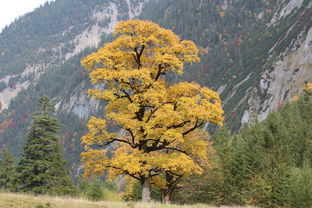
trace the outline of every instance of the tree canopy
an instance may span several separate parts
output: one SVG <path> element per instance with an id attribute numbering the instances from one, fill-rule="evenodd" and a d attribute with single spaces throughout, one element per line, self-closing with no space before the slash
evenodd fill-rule
<path id="1" fill-rule="evenodd" d="M 192 172 L 201 173 L 199 162 L 195 158 L 207 159 L 207 150 L 208 144 L 203 138 L 198 128 L 209 122 L 222 125 L 222 116 L 223 112 L 218 94 L 206 87 L 201 87 L 195 83 L 182 82 L 172 85 L 165 80 L 165 76 L 173 72 L 181 75 L 183 71 L 183 63 L 199 62 L 198 50 L 192 41 L 182 40 L 170 30 L 165 29 L 152 22 L 137 20 L 121 21 L 115 29 L 116 40 L 106 44 L 96 52 L 89 55 L 81 62 L 87 70 L 91 70 L 90 77 L 94 88 L 88 91 L 92 98 L 108 101 L 103 118 L 93 117 L 88 122 L 89 133 L 81 138 L 86 151 L 82 154 L 82 158 L 85 162 L 85 175 L 96 173 L 101 175 L 107 168 L 110 176 L 126 175 L 139 180 L 143 188 L 142 195 L 142 201 L 149 201 L 149 187 L 152 177 L 159 176 L 165 172 L 175 175 L 186 175 Z M 117 147 L 112 158 L 107 157 L 105 148 L 99 148 L 95 146 L 104 147 L 113 143 L 117 143 Z M 123 134 L 114 133 L 106 127 L 111 123 L 123 129 Z M 159 177 L 163 183 L 167 183 L 164 177 Z"/>

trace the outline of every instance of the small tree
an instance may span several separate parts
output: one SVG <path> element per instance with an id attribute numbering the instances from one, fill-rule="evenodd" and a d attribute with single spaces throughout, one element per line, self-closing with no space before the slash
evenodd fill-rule
<path id="1" fill-rule="evenodd" d="M 50 103 L 48 97 L 44 96 L 39 99 L 33 119 L 31 130 L 27 138 L 22 155 L 22 157 L 18 164 L 17 171 L 18 172 L 16 180 L 17 184 L 17 191 L 32 192 L 36 194 L 68 194 L 72 192 L 71 180 L 67 170 L 65 161 L 59 144 L 60 138 L 56 133 L 61 126 L 56 118 L 51 117 L 51 115 L 54 111 L 54 105 Z"/>
<path id="2" fill-rule="evenodd" d="M 0 153 L 0 189 L 12 189 L 13 185 L 13 178 L 15 174 L 15 159 L 13 155 L 5 148 L 4 147 Z"/>
<path id="3" fill-rule="evenodd" d="M 102 183 L 100 179 L 95 177 L 93 177 L 88 180 L 82 180 L 79 186 L 79 191 L 81 196 L 84 197 L 85 197 L 90 200 L 96 201 L 103 200 L 104 194 L 103 184 Z"/>
<path id="4" fill-rule="evenodd" d="M 165 81 L 164 76 L 171 72 L 181 74 L 183 73 L 183 63 L 199 62 L 198 50 L 193 42 L 185 40 L 181 41 L 173 32 L 160 27 L 152 22 L 136 20 L 130 20 L 119 23 L 115 30 L 116 39 L 112 42 L 107 44 L 96 52 L 87 56 L 81 63 L 89 70 L 93 70 L 90 74 L 92 84 L 105 84 L 108 89 L 102 90 L 98 87 L 89 90 L 89 94 L 94 98 L 108 101 L 105 111 L 105 118 L 92 117 L 88 123 L 89 132 L 82 139 L 86 152 L 82 153 L 82 158 L 85 163 L 85 175 L 94 174 L 101 174 L 108 168 L 110 176 L 127 175 L 139 181 L 142 186 L 142 201 L 150 201 L 150 185 L 152 177 L 177 169 L 176 164 L 183 163 L 187 173 L 195 172 L 200 173 L 201 169 L 195 158 L 200 157 L 205 158 L 207 154 L 207 143 L 198 136 L 191 135 L 208 121 L 221 125 L 223 112 L 218 94 L 205 87 L 201 88 L 198 84 L 182 82 L 171 86 Z M 112 143 L 119 143 L 112 158 L 106 157 L 106 149 L 99 149 L 96 145 L 104 147 Z M 120 136 L 106 128 L 108 122 L 112 122 L 125 131 L 126 135 Z"/>

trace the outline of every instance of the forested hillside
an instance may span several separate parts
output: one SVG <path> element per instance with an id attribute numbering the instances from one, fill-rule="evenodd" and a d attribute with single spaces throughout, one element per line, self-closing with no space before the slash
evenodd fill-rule
<path id="1" fill-rule="evenodd" d="M 85 122 L 91 115 L 103 113 L 103 103 L 87 98 L 86 90 L 90 87 L 87 73 L 80 65 L 80 60 L 87 54 L 95 50 L 99 45 L 112 39 L 111 33 L 117 21 L 131 18 L 150 19 L 163 27 L 171 29 L 182 38 L 194 41 L 200 48 L 201 62 L 188 65 L 182 78 L 174 76 L 170 77 L 172 82 L 180 80 L 194 81 L 218 91 L 221 95 L 227 125 L 236 133 L 243 123 L 257 118 L 262 121 L 270 112 L 279 108 L 302 90 L 305 81 L 311 81 L 311 46 L 312 34 L 311 25 L 312 3 L 308 0 L 262 0 L 239 1 L 225 0 L 220 1 L 208 0 L 182 1 L 166 0 L 159 1 L 135 0 L 128 1 L 102 0 L 79 1 L 69 0 L 57 0 L 41 7 L 17 20 L 0 34 L 0 99 L 1 105 L 0 144 L 6 144 L 17 156 L 20 151 L 20 146 L 25 140 L 25 133 L 30 125 L 30 118 L 35 102 L 41 95 L 45 94 L 51 97 L 57 108 L 57 115 L 64 126 L 61 134 L 67 159 L 74 165 L 76 170 L 79 166 L 80 138 L 85 132 Z"/>
<path id="2" fill-rule="evenodd" d="M 311 193 L 312 189 L 312 176 L 311 172 L 312 156 L 312 150 L 311 143 L 312 133 L 311 129 L 312 123 L 311 117 L 312 109 L 312 92 L 310 83 L 310 90 L 305 90 L 301 98 L 297 97 L 293 102 L 288 104 L 276 112 L 272 113 L 262 122 L 244 126 L 239 134 L 234 134 L 226 127 L 219 128 L 215 137 L 216 162 L 215 167 L 206 172 L 203 176 L 197 177 L 193 177 L 189 182 L 185 184 L 185 188 L 180 190 L 176 196 L 178 201 L 181 200 L 186 203 L 195 202 L 202 202 L 223 205 L 251 204 L 263 207 L 310 207 L 312 203 Z"/>

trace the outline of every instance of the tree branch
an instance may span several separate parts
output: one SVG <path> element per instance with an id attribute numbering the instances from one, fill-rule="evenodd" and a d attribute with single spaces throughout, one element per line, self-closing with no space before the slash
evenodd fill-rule
<path id="1" fill-rule="evenodd" d="M 185 121 L 183 121 L 183 122 L 177 125 L 173 125 L 168 127 L 168 129 L 175 129 L 181 127 L 182 127 L 191 121 L 189 120 Z"/>
<path id="2" fill-rule="evenodd" d="M 130 102 L 131 103 L 133 103 L 133 101 L 131 97 L 125 90 L 120 90 L 124 93 L 125 93 L 126 96 Z"/>
<path id="3" fill-rule="evenodd" d="M 128 171 L 121 168 L 120 168 L 113 166 L 107 165 L 109 166 L 106 166 L 107 168 L 111 168 L 115 169 L 120 170 L 125 174 L 126 174 L 140 181 L 140 178 L 136 176 L 134 175 L 136 174 L 132 174 Z"/>
<path id="4" fill-rule="evenodd" d="M 105 144 L 99 145 L 97 146 L 102 147 L 103 147 L 107 146 L 112 143 L 117 141 L 118 142 L 125 143 L 131 146 L 131 143 L 128 141 L 120 139 L 114 138 L 110 138 L 111 141 L 106 142 Z"/>
<path id="5" fill-rule="evenodd" d="M 158 66 L 158 70 L 156 76 L 155 75 L 155 80 L 156 82 L 159 78 L 161 74 L 164 74 L 161 72 L 163 68 L 160 63 Z"/>
<path id="6" fill-rule="evenodd" d="M 203 122 L 199 124 L 196 124 L 199 122 L 196 121 L 195 125 L 193 125 L 195 126 L 190 129 L 182 133 L 183 137 L 184 136 L 188 134 L 198 128 L 202 126 L 203 124 L 204 126 L 204 122 Z"/>
<path id="7" fill-rule="evenodd" d="M 125 129 L 130 133 L 132 140 L 131 144 L 132 143 L 131 147 L 134 148 L 138 147 L 137 146 L 137 144 L 135 144 L 135 138 L 133 133 L 131 129 Z"/>
<path id="8" fill-rule="evenodd" d="M 163 106 L 166 104 L 172 104 L 175 102 L 166 102 L 164 103 L 160 106 L 157 108 L 156 108 L 153 110 L 152 111 L 145 123 L 148 123 L 152 117 L 155 113 L 157 111 Z M 146 106 L 144 107 L 148 107 L 150 106 Z M 152 105 L 151 108 L 153 107 Z"/>
<path id="9" fill-rule="evenodd" d="M 169 170 L 165 172 L 168 172 L 170 174 L 181 178 L 182 176 L 183 178 L 183 174 L 178 174 L 173 172 Z"/>
<path id="10" fill-rule="evenodd" d="M 164 147 L 164 149 L 177 151 L 183 153 L 187 155 L 191 155 L 189 153 L 183 150 L 177 149 L 179 148 L 169 147 Z"/>
<path id="11" fill-rule="evenodd" d="M 142 55 L 145 48 L 145 46 L 144 44 L 141 48 L 140 52 L 138 52 L 138 48 L 137 46 L 134 50 L 136 54 L 135 61 L 137 62 L 138 68 L 139 70 L 141 66 L 141 60 L 140 60 Z"/>

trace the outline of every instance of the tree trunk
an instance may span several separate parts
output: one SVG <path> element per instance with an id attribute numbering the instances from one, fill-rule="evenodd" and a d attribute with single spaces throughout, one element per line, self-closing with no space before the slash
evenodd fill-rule
<path id="1" fill-rule="evenodd" d="M 171 204 L 170 197 L 170 191 L 168 190 L 162 190 L 162 203 L 167 204 Z"/>
<path id="2" fill-rule="evenodd" d="M 147 175 L 147 178 L 146 176 L 142 182 L 141 181 L 142 189 L 142 202 L 149 202 L 151 201 L 150 188 L 150 179 Z"/>

